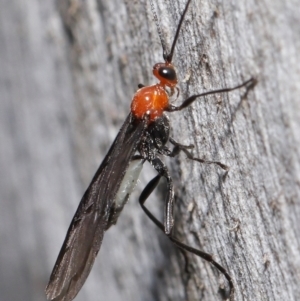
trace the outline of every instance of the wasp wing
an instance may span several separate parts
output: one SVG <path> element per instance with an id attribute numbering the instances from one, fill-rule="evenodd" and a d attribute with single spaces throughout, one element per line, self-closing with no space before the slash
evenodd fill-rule
<path id="1" fill-rule="evenodd" d="M 48 300 L 63 301 L 69 301 L 73 300 L 83 285 L 89 274 L 102 242 L 104 231 L 106 230 L 111 208 L 115 197 L 131 159 L 135 152 L 142 138 L 147 123 L 146 119 L 133 124 L 131 114 L 129 114 L 104 160 L 97 171 L 90 185 L 83 196 L 78 208 L 68 230 L 66 237 L 54 267 L 48 284 L 46 288 L 46 295 Z"/>

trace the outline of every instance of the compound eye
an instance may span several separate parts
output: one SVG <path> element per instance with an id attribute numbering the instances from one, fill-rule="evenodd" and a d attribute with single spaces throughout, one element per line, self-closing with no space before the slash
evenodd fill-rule
<path id="1" fill-rule="evenodd" d="M 173 81 L 177 80 L 176 72 L 175 72 L 174 68 L 170 67 L 168 67 L 164 66 L 164 67 L 159 68 L 158 72 L 161 77 L 168 80 Z"/>

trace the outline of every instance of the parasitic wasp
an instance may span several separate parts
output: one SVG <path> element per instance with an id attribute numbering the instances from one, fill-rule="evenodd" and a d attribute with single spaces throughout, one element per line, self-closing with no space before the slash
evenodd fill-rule
<path id="1" fill-rule="evenodd" d="M 226 170 L 226 166 L 220 162 L 206 161 L 193 157 L 189 150 L 192 147 L 180 144 L 170 137 L 170 126 L 169 119 L 165 112 L 175 112 L 186 108 L 199 98 L 208 95 L 227 92 L 245 87 L 249 89 L 256 83 L 254 78 L 232 88 L 225 88 L 193 95 L 184 100 L 178 107 L 170 103 L 170 98 L 175 94 L 179 95 L 178 81 L 175 69 L 172 63 L 173 54 L 184 19 L 192 0 L 188 0 L 181 15 L 169 53 L 163 39 L 152 1 L 151 6 L 161 42 L 164 62 L 154 64 L 153 69 L 153 74 L 159 82 L 150 86 L 140 85 L 131 102 L 131 110 L 113 143 L 83 196 L 71 223 L 46 288 L 46 295 L 48 300 L 63 301 L 70 301 L 74 299 L 82 287 L 90 272 L 101 245 L 105 231 L 115 224 L 122 210 L 135 186 L 143 165 L 147 160 L 158 173 L 146 186 L 140 196 L 139 202 L 144 212 L 177 247 L 194 254 L 209 262 L 224 275 L 230 286 L 229 296 L 233 294 L 234 289 L 232 280 L 227 270 L 214 260 L 212 255 L 183 244 L 174 237 L 172 231 L 174 224 L 173 212 L 174 208 L 174 190 L 171 176 L 161 157 L 165 156 L 174 157 L 182 151 L 186 154 L 188 158 L 195 161 L 216 164 Z M 144 203 L 158 184 L 161 178 L 165 178 L 167 183 L 167 190 L 164 213 L 164 220 L 162 224 L 146 207 Z M 168 142 L 173 145 L 172 150 L 166 146 Z"/>

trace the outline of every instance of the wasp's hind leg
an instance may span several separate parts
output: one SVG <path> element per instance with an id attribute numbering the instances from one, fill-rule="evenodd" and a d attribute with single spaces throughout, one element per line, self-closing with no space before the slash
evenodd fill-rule
<path id="1" fill-rule="evenodd" d="M 148 209 L 145 205 L 146 201 L 153 191 L 157 186 L 161 177 L 165 177 L 163 174 L 159 174 L 150 181 L 144 189 L 140 195 L 139 202 L 142 208 L 145 213 L 156 226 L 163 232 L 164 232 L 174 245 L 175 245 L 181 250 L 183 255 L 185 259 L 185 268 L 187 271 L 187 257 L 185 252 L 188 252 L 202 258 L 210 263 L 218 269 L 225 277 L 229 283 L 230 289 L 229 294 L 224 294 L 225 298 L 226 297 L 230 296 L 230 298 L 233 296 L 234 290 L 233 282 L 229 274 L 226 269 L 214 260 L 212 255 L 210 254 L 194 248 L 180 242 L 177 238 L 173 236 L 172 231 L 170 233 L 166 233 L 165 227 Z"/>

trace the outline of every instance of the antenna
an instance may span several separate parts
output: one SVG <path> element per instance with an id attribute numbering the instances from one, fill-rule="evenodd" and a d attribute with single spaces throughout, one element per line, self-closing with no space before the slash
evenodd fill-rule
<path id="1" fill-rule="evenodd" d="M 166 52 L 167 54 L 165 43 L 165 41 L 163 37 L 160 25 L 158 19 L 155 9 L 154 4 L 152 0 L 150 0 L 150 4 L 154 19 L 157 29 L 158 34 L 160 39 L 163 50 L 163 56 L 165 60 Z"/>
<path id="2" fill-rule="evenodd" d="M 184 10 L 180 18 L 179 24 L 178 24 L 176 32 L 172 45 L 170 53 L 167 55 L 164 54 L 164 58 L 166 62 L 171 63 L 172 61 L 175 46 L 178 39 L 179 33 L 184 19 L 190 3 L 191 3 L 191 0 L 187 0 L 189 1 L 187 2 Z"/>
<path id="3" fill-rule="evenodd" d="M 156 12 L 155 13 L 155 8 L 152 0 L 150 0 L 151 9 L 153 13 L 154 19 L 157 29 L 158 34 L 160 39 L 163 50 L 163 57 L 166 62 L 167 63 L 171 63 L 172 61 L 173 56 L 176 43 L 178 39 L 179 33 L 183 22 L 190 3 L 191 3 L 191 0 L 187 0 L 189 1 L 187 2 L 184 10 L 180 18 L 179 24 L 178 24 L 174 39 L 172 45 L 171 50 L 169 54 L 167 54 L 165 41 L 164 40 L 163 38 L 161 29 Z"/>

